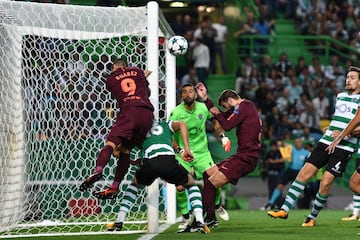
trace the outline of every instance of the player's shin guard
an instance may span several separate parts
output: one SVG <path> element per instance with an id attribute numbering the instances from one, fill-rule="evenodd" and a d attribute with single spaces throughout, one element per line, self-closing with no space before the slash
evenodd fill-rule
<path id="1" fill-rule="evenodd" d="M 216 189 L 209 180 L 209 176 L 205 171 L 203 174 L 204 187 L 203 188 L 203 206 L 204 214 L 206 215 L 206 219 L 209 220 L 215 219 L 215 199 Z"/>

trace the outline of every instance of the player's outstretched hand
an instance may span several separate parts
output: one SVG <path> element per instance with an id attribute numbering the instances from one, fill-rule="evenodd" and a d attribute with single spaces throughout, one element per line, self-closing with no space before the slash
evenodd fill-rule
<path id="1" fill-rule="evenodd" d="M 207 92 L 207 90 L 205 86 L 202 82 L 200 82 L 196 85 L 196 89 L 199 96 L 205 101 L 206 101 L 208 97 Z"/>
<path id="2" fill-rule="evenodd" d="M 147 77 L 153 72 L 149 70 L 144 70 L 144 76 Z"/>
<path id="3" fill-rule="evenodd" d="M 231 142 L 229 138 L 225 136 L 226 137 L 224 137 L 221 139 L 222 145 L 224 149 L 227 153 L 229 153 L 231 149 Z"/>
<path id="4" fill-rule="evenodd" d="M 336 139 L 331 143 L 330 144 L 325 150 L 329 153 L 327 154 L 329 154 L 333 153 L 336 147 L 340 142 L 342 140 L 338 139 Z"/>
<path id="5" fill-rule="evenodd" d="M 180 152 L 181 154 L 181 156 L 183 160 L 189 162 L 193 161 L 194 158 L 192 152 L 190 150 L 184 149 Z"/>

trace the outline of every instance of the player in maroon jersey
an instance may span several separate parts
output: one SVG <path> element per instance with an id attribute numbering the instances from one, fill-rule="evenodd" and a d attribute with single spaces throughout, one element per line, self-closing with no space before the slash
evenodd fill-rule
<path id="1" fill-rule="evenodd" d="M 95 196 L 101 199 L 111 199 L 116 197 L 118 193 L 120 183 L 128 170 L 130 162 L 129 152 L 133 146 L 141 146 L 153 122 L 153 113 L 154 109 L 149 99 L 149 87 L 146 78 L 151 72 L 146 70 L 144 71 L 136 67 L 129 67 L 125 60 L 119 59 L 113 63 L 111 74 L 107 78 L 106 83 L 106 87 L 111 93 L 113 98 L 117 100 L 120 110 L 115 122 L 111 128 L 105 143 L 98 156 L 96 162 L 96 166 L 94 172 L 80 185 L 79 190 L 84 191 L 91 187 L 94 183 L 102 178 L 103 169 L 110 159 L 111 155 L 116 152 L 120 151 L 114 180 L 109 189 L 98 192 L 94 192 Z"/>
<path id="2" fill-rule="evenodd" d="M 225 112 L 220 111 L 212 102 L 208 97 L 206 88 L 201 82 L 196 86 L 198 94 L 204 101 L 210 111 L 218 121 L 223 129 L 226 131 L 236 128 L 238 146 L 235 154 L 211 167 L 204 172 L 203 177 L 204 181 L 203 196 L 203 208 L 206 215 L 206 224 L 211 227 L 217 225 L 214 202 L 216 189 L 228 183 L 235 184 L 238 182 L 239 178 L 248 174 L 256 168 L 258 159 L 260 152 L 261 128 L 262 126 L 260 117 L 253 102 L 241 98 L 234 90 L 224 90 L 220 95 L 218 99 L 218 104 L 226 110 Z"/>

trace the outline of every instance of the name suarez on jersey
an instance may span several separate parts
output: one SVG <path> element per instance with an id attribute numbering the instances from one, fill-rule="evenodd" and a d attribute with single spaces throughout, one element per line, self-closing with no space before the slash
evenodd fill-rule
<path id="1" fill-rule="evenodd" d="M 136 71 L 127 71 L 129 72 L 125 72 L 116 76 L 115 78 L 116 80 L 120 80 L 126 77 L 128 77 L 137 76 L 138 74 L 138 72 Z"/>

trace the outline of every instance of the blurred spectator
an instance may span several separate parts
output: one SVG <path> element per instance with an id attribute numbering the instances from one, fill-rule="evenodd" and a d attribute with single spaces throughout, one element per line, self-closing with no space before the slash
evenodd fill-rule
<path id="1" fill-rule="evenodd" d="M 270 36 L 271 23 L 268 22 L 263 15 L 260 15 L 259 19 L 255 22 L 254 27 L 254 28 L 259 36 Z M 255 48 L 254 50 L 257 54 L 262 55 L 267 53 L 267 48 L 266 46 L 269 42 L 269 38 L 263 38 L 259 39 L 256 39 L 254 42 Z"/>
<path id="2" fill-rule="evenodd" d="M 325 68 L 323 64 L 321 62 L 319 57 L 318 56 L 314 56 L 312 59 L 312 63 L 310 64 L 308 68 L 310 73 L 314 75 L 314 76 L 318 78 L 323 79 L 324 75 Z"/>
<path id="3" fill-rule="evenodd" d="M 183 18 L 183 28 L 185 33 L 189 31 L 193 34 L 193 33 L 195 29 L 195 27 L 193 23 L 192 18 L 189 14 L 185 14 Z"/>
<path id="4" fill-rule="evenodd" d="M 299 85 L 306 86 L 310 86 L 312 81 L 315 79 L 315 75 L 312 73 L 310 73 L 309 68 L 303 68 L 302 72 L 298 75 L 297 82 L 298 80 Z"/>
<path id="5" fill-rule="evenodd" d="M 262 60 L 259 65 L 259 69 L 261 69 L 261 70 L 260 74 L 262 79 L 264 79 L 270 76 L 270 72 L 271 72 L 273 68 L 271 60 L 271 57 L 268 55 L 264 55 L 262 58 Z"/>
<path id="6" fill-rule="evenodd" d="M 298 102 L 303 91 L 302 87 L 297 83 L 297 79 L 296 76 L 292 76 L 292 78 L 290 80 L 290 85 L 285 87 L 288 90 L 289 94 L 289 99 L 291 103 L 292 104 L 296 104 Z"/>
<path id="7" fill-rule="evenodd" d="M 273 92 L 274 96 L 276 99 L 282 95 L 283 91 L 284 88 L 282 84 L 282 80 L 280 76 L 276 76 L 274 80 L 272 85 L 271 86 L 271 91 Z"/>
<path id="8" fill-rule="evenodd" d="M 302 73 L 303 69 L 308 67 L 307 66 L 305 63 L 305 58 L 303 56 L 299 56 L 297 59 L 297 63 L 294 68 L 295 72 L 295 73 L 297 76 Z"/>
<path id="9" fill-rule="evenodd" d="M 310 129 L 315 131 L 320 129 L 320 117 L 313 104 L 306 94 L 303 93 L 301 96 L 301 100 L 297 106 L 298 111 L 300 114 L 299 122 L 305 127 L 309 127 Z"/>
<path id="10" fill-rule="evenodd" d="M 346 43 L 348 43 L 349 39 L 349 37 L 348 33 L 344 27 L 343 22 L 341 20 L 337 20 L 336 23 L 336 28 L 334 30 L 330 31 L 330 35 L 337 40 Z M 338 47 L 338 45 L 334 45 L 334 47 Z"/>
<path id="11" fill-rule="evenodd" d="M 255 18 L 253 14 L 254 13 L 248 12 L 247 15 L 247 21 L 241 25 L 241 28 L 233 33 L 233 37 L 238 39 L 238 55 L 241 56 L 248 56 L 250 53 L 248 46 L 250 43 L 249 39 L 245 39 L 240 36 L 245 35 L 252 35 L 256 34 L 256 29 L 254 28 Z"/>
<path id="12" fill-rule="evenodd" d="M 227 40 L 227 36 L 228 32 L 227 26 L 225 24 L 225 20 L 224 16 L 220 16 L 217 23 L 213 23 L 213 28 L 216 29 L 217 33 L 216 37 L 215 38 L 215 43 L 216 49 L 215 47 L 216 52 L 215 53 L 215 58 L 217 54 L 218 55 L 220 60 L 222 72 L 224 74 L 228 73 L 227 72 L 227 68 L 225 54 L 225 44 Z"/>
<path id="13" fill-rule="evenodd" d="M 296 127 L 296 124 L 299 120 L 299 115 L 297 111 L 297 109 L 295 105 L 290 105 L 288 111 L 288 122 L 291 127 L 294 128 Z"/>
<path id="14" fill-rule="evenodd" d="M 360 52 L 360 35 L 357 31 L 354 35 L 354 39 L 350 42 L 350 46 L 356 49 L 359 54 Z M 353 58 L 356 58 L 356 54 L 353 54 Z M 360 23 L 360 19 L 359 17 L 359 21 Z"/>
<path id="15" fill-rule="evenodd" d="M 192 56 L 194 63 L 193 67 L 194 66 L 198 80 L 204 84 L 206 87 L 206 81 L 210 65 L 210 55 L 209 48 L 204 44 L 203 44 L 201 39 L 197 38 L 195 38 L 195 45 L 193 49 Z"/>
<path id="16" fill-rule="evenodd" d="M 242 98 L 250 99 L 251 100 L 255 100 L 255 90 L 256 90 L 261 79 L 260 78 L 259 70 L 257 68 L 253 68 L 250 76 L 242 84 L 240 88 L 240 96 L 242 96 Z"/>
<path id="17" fill-rule="evenodd" d="M 276 99 L 277 107 L 282 114 L 283 112 L 283 114 L 287 112 L 290 105 L 291 104 L 289 98 L 289 92 L 287 88 L 283 89 L 282 94 Z"/>
<path id="18" fill-rule="evenodd" d="M 318 36 L 325 35 L 327 34 L 326 23 L 326 18 L 324 14 L 320 12 L 316 12 L 315 14 L 316 14 L 313 20 L 310 24 L 308 30 L 308 34 L 314 36 Z M 313 44 L 316 46 L 322 46 L 325 44 L 323 40 L 319 39 L 317 39 L 313 42 L 310 43 Z M 314 49 L 315 53 L 321 53 L 321 50 L 319 49 L 320 50 Z"/>
<path id="19" fill-rule="evenodd" d="M 347 29 L 349 36 L 350 37 L 352 37 L 354 32 L 356 28 L 356 16 L 354 14 L 354 7 L 352 5 L 348 5 L 346 11 L 346 15 L 345 19 L 344 24 L 345 29 Z"/>
<path id="20" fill-rule="evenodd" d="M 240 66 L 237 70 L 236 75 L 237 77 L 235 83 L 235 89 L 237 93 L 240 93 L 241 89 L 241 85 L 242 86 L 244 82 L 248 80 L 251 74 L 256 67 L 256 66 L 253 62 L 251 57 L 250 56 L 246 56 L 243 63 Z"/>
<path id="21" fill-rule="evenodd" d="M 318 94 L 312 101 L 314 107 L 317 112 L 318 116 L 319 114 L 320 119 L 330 119 L 329 114 L 329 101 L 325 94 L 325 91 L 322 89 L 321 88 L 318 92 Z"/>
<path id="22" fill-rule="evenodd" d="M 270 143 L 270 149 L 266 154 L 264 160 L 262 164 L 265 171 L 266 171 L 268 192 L 268 200 L 270 201 L 271 196 L 273 192 L 277 186 L 280 182 L 285 166 L 285 159 L 283 158 L 282 157 L 279 149 L 276 140 L 272 140 Z M 280 206 L 282 202 L 282 198 L 280 196 L 275 200 L 274 204 L 278 206 Z M 269 210 L 275 206 L 266 206 L 260 209 L 261 210 Z"/>
<path id="23" fill-rule="evenodd" d="M 328 17 L 326 22 L 326 26 L 325 26 L 328 33 L 330 33 L 336 30 L 336 27 L 337 23 L 339 20 L 337 13 L 338 12 L 333 12 L 335 13 L 331 13 L 330 17 Z"/>
<path id="24" fill-rule="evenodd" d="M 185 33 L 185 31 L 183 27 L 183 18 L 182 14 L 178 13 L 179 14 L 176 14 L 175 18 L 171 23 L 170 21 L 170 25 L 175 34 L 175 35 L 179 35 L 183 36 Z"/>
<path id="25" fill-rule="evenodd" d="M 201 39 L 203 44 L 204 44 L 208 47 L 210 56 L 210 65 L 209 69 L 211 73 L 216 73 L 215 62 L 215 53 L 216 49 L 215 42 L 215 38 L 217 35 L 217 31 L 213 26 L 213 21 L 211 17 L 207 15 L 205 15 L 202 20 L 201 25 L 198 29 L 195 30 L 194 34 L 194 38 L 196 38 Z"/>
<path id="26" fill-rule="evenodd" d="M 292 67 L 291 64 L 292 63 L 288 60 L 288 56 L 287 53 L 283 52 L 282 52 L 279 57 L 279 59 L 275 64 L 275 68 L 281 76 L 285 76 L 287 73 L 288 69 Z"/>
<path id="27" fill-rule="evenodd" d="M 264 110 L 263 108 L 266 97 L 268 90 L 266 84 L 264 80 L 260 80 L 259 85 L 255 92 L 255 99 L 256 103 L 261 110 L 262 110 L 262 114 L 264 114 Z"/>
<path id="28" fill-rule="evenodd" d="M 181 80 L 181 86 L 185 84 L 191 84 L 195 86 L 196 86 L 196 85 L 199 81 L 197 76 L 196 71 L 194 68 L 190 68 L 187 74 L 184 75 Z"/>

